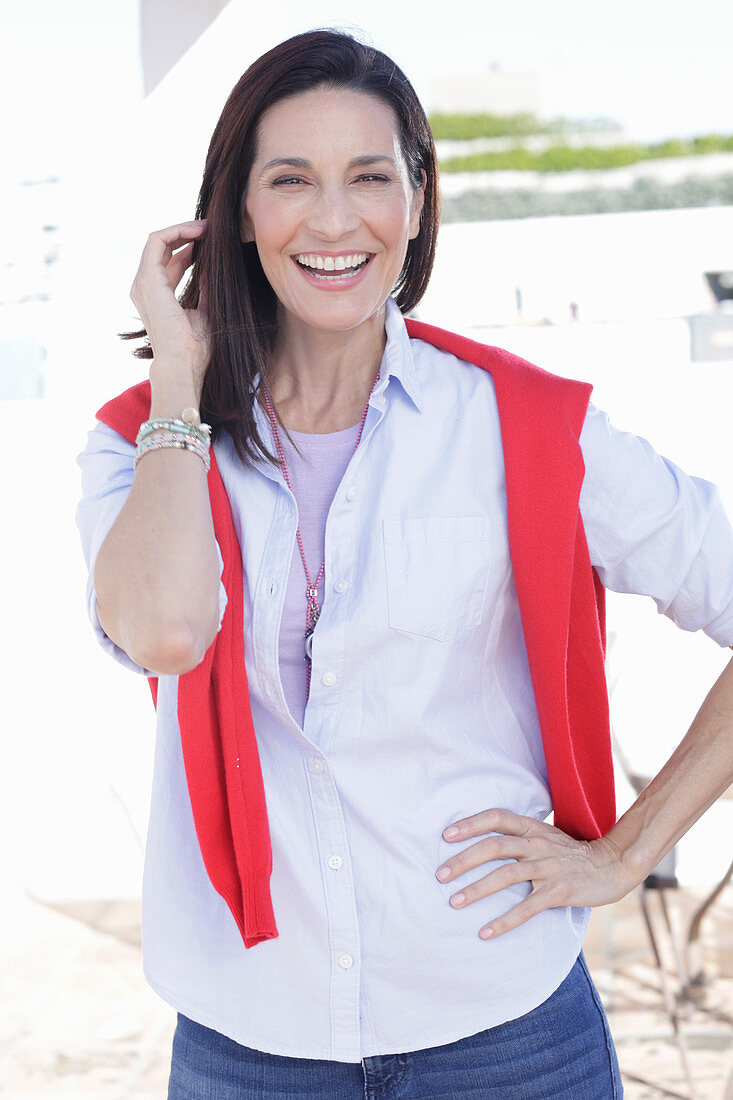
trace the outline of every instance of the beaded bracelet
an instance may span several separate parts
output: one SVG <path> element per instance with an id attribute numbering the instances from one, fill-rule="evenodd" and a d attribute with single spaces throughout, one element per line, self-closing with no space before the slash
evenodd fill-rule
<path id="1" fill-rule="evenodd" d="M 202 459 L 207 473 L 210 469 L 210 457 L 207 448 L 199 441 L 171 434 L 166 437 L 153 436 L 138 444 L 133 465 L 135 471 L 141 458 L 150 451 L 165 448 L 174 448 L 192 451 Z"/>
<path id="2" fill-rule="evenodd" d="M 209 446 L 211 439 L 211 430 L 210 425 L 206 424 L 197 425 L 179 418 L 153 418 L 141 424 L 136 440 L 137 443 L 159 429 L 167 429 L 183 435 L 198 439 L 204 446 Z"/>
<path id="3" fill-rule="evenodd" d="M 157 428 L 137 437 L 137 447 L 143 446 L 152 440 L 159 439 L 171 440 L 174 439 L 180 439 L 185 440 L 201 449 L 204 453 L 208 453 L 210 446 L 209 440 L 196 436 L 185 433 L 179 429 Z"/>
<path id="4" fill-rule="evenodd" d="M 167 442 L 177 440 L 185 440 L 190 446 L 199 451 L 204 456 L 208 454 L 210 447 L 208 442 L 204 443 L 198 438 L 193 436 L 189 436 L 177 430 L 160 429 L 156 429 L 140 439 L 137 445 L 138 450 L 142 450 L 149 446 L 152 442 L 161 440 Z"/>

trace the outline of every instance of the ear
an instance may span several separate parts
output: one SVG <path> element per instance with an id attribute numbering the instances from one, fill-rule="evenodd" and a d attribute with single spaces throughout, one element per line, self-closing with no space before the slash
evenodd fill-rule
<path id="1" fill-rule="evenodd" d="M 422 182 L 420 187 L 412 190 L 410 221 L 409 239 L 413 239 L 417 237 L 420 231 L 421 220 L 421 216 L 424 204 L 426 183 L 427 179 L 425 170 L 421 168 Z"/>

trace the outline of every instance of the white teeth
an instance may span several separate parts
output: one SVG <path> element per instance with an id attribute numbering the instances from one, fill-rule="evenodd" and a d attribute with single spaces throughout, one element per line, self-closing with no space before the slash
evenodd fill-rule
<path id="1" fill-rule="evenodd" d="M 345 274 L 333 275 L 318 275 L 317 277 L 331 280 L 336 279 L 352 278 L 358 272 L 354 269 L 360 267 L 369 260 L 369 252 L 355 252 L 351 255 L 343 256 L 322 256 L 314 252 L 300 252 L 292 258 L 302 266 L 313 268 L 314 271 L 341 272 Z"/>
<path id="2" fill-rule="evenodd" d="M 322 256 L 318 254 L 299 254 L 295 257 L 300 264 L 313 269 L 331 271 L 343 271 L 347 269 L 357 267 L 366 262 L 368 258 L 368 253 L 361 253 L 335 257 L 329 256 Z"/>

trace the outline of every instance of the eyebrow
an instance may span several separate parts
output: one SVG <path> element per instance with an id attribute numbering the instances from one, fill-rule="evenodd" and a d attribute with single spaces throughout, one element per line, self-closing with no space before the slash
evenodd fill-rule
<path id="1" fill-rule="evenodd" d="M 285 166 L 306 169 L 312 168 L 312 164 L 308 159 L 295 156 L 288 156 L 270 160 L 263 168 L 260 176 L 264 175 L 268 170 L 274 167 Z M 382 162 L 387 162 L 397 169 L 397 163 L 393 158 L 383 154 L 365 154 L 352 159 L 347 166 L 349 168 L 370 166 Z"/>

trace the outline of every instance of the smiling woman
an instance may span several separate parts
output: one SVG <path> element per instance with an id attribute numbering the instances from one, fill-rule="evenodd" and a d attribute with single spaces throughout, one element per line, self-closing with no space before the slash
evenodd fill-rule
<path id="1" fill-rule="evenodd" d="M 405 317 L 421 301 L 432 267 L 439 219 L 435 149 L 423 110 L 407 78 L 386 55 L 339 32 L 315 31 L 287 40 L 253 63 L 233 89 L 211 139 L 195 220 L 150 233 L 131 290 L 143 327 L 151 377 L 103 406 L 81 457 L 84 492 L 77 516 L 89 568 L 88 609 L 99 642 L 122 664 L 149 677 L 157 707 L 157 742 L 143 888 L 144 971 L 151 986 L 177 1010 L 169 1100 L 378 1097 L 601 1100 L 622 1095 L 619 1070 L 605 1015 L 581 952 L 590 909 L 628 894 L 733 779 L 733 663 L 714 686 L 677 752 L 631 808 L 616 822 L 604 658 L 604 587 L 646 594 L 684 630 L 703 630 L 721 647 L 733 643 L 733 532 L 714 485 L 689 476 L 637 437 L 617 430 L 589 400 L 591 386 L 552 375 L 514 356 Z"/>
<path id="2" fill-rule="evenodd" d="M 266 111 L 258 123 L 255 158 L 243 204 L 242 241 L 254 242 L 266 278 L 277 299 L 277 336 L 270 364 L 270 391 L 284 421 L 308 433 L 330 427 L 323 414 L 333 408 L 332 379 L 345 369 L 350 374 L 349 388 L 364 397 L 375 375 L 384 349 L 385 305 L 401 273 L 409 241 L 417 238 L 424 199 L 425 169 L 414 185 L 400 146 L 399 121 L 392 107 L 376 96 L 338 88 L 318 88 L 281 100 Z M 315 337 L 321 350 L 315 367 L 312 344 Z M 331 333 L 327 352 L 321 334 Z M 321 389 L 320 408 L 312 408 Z"/>

